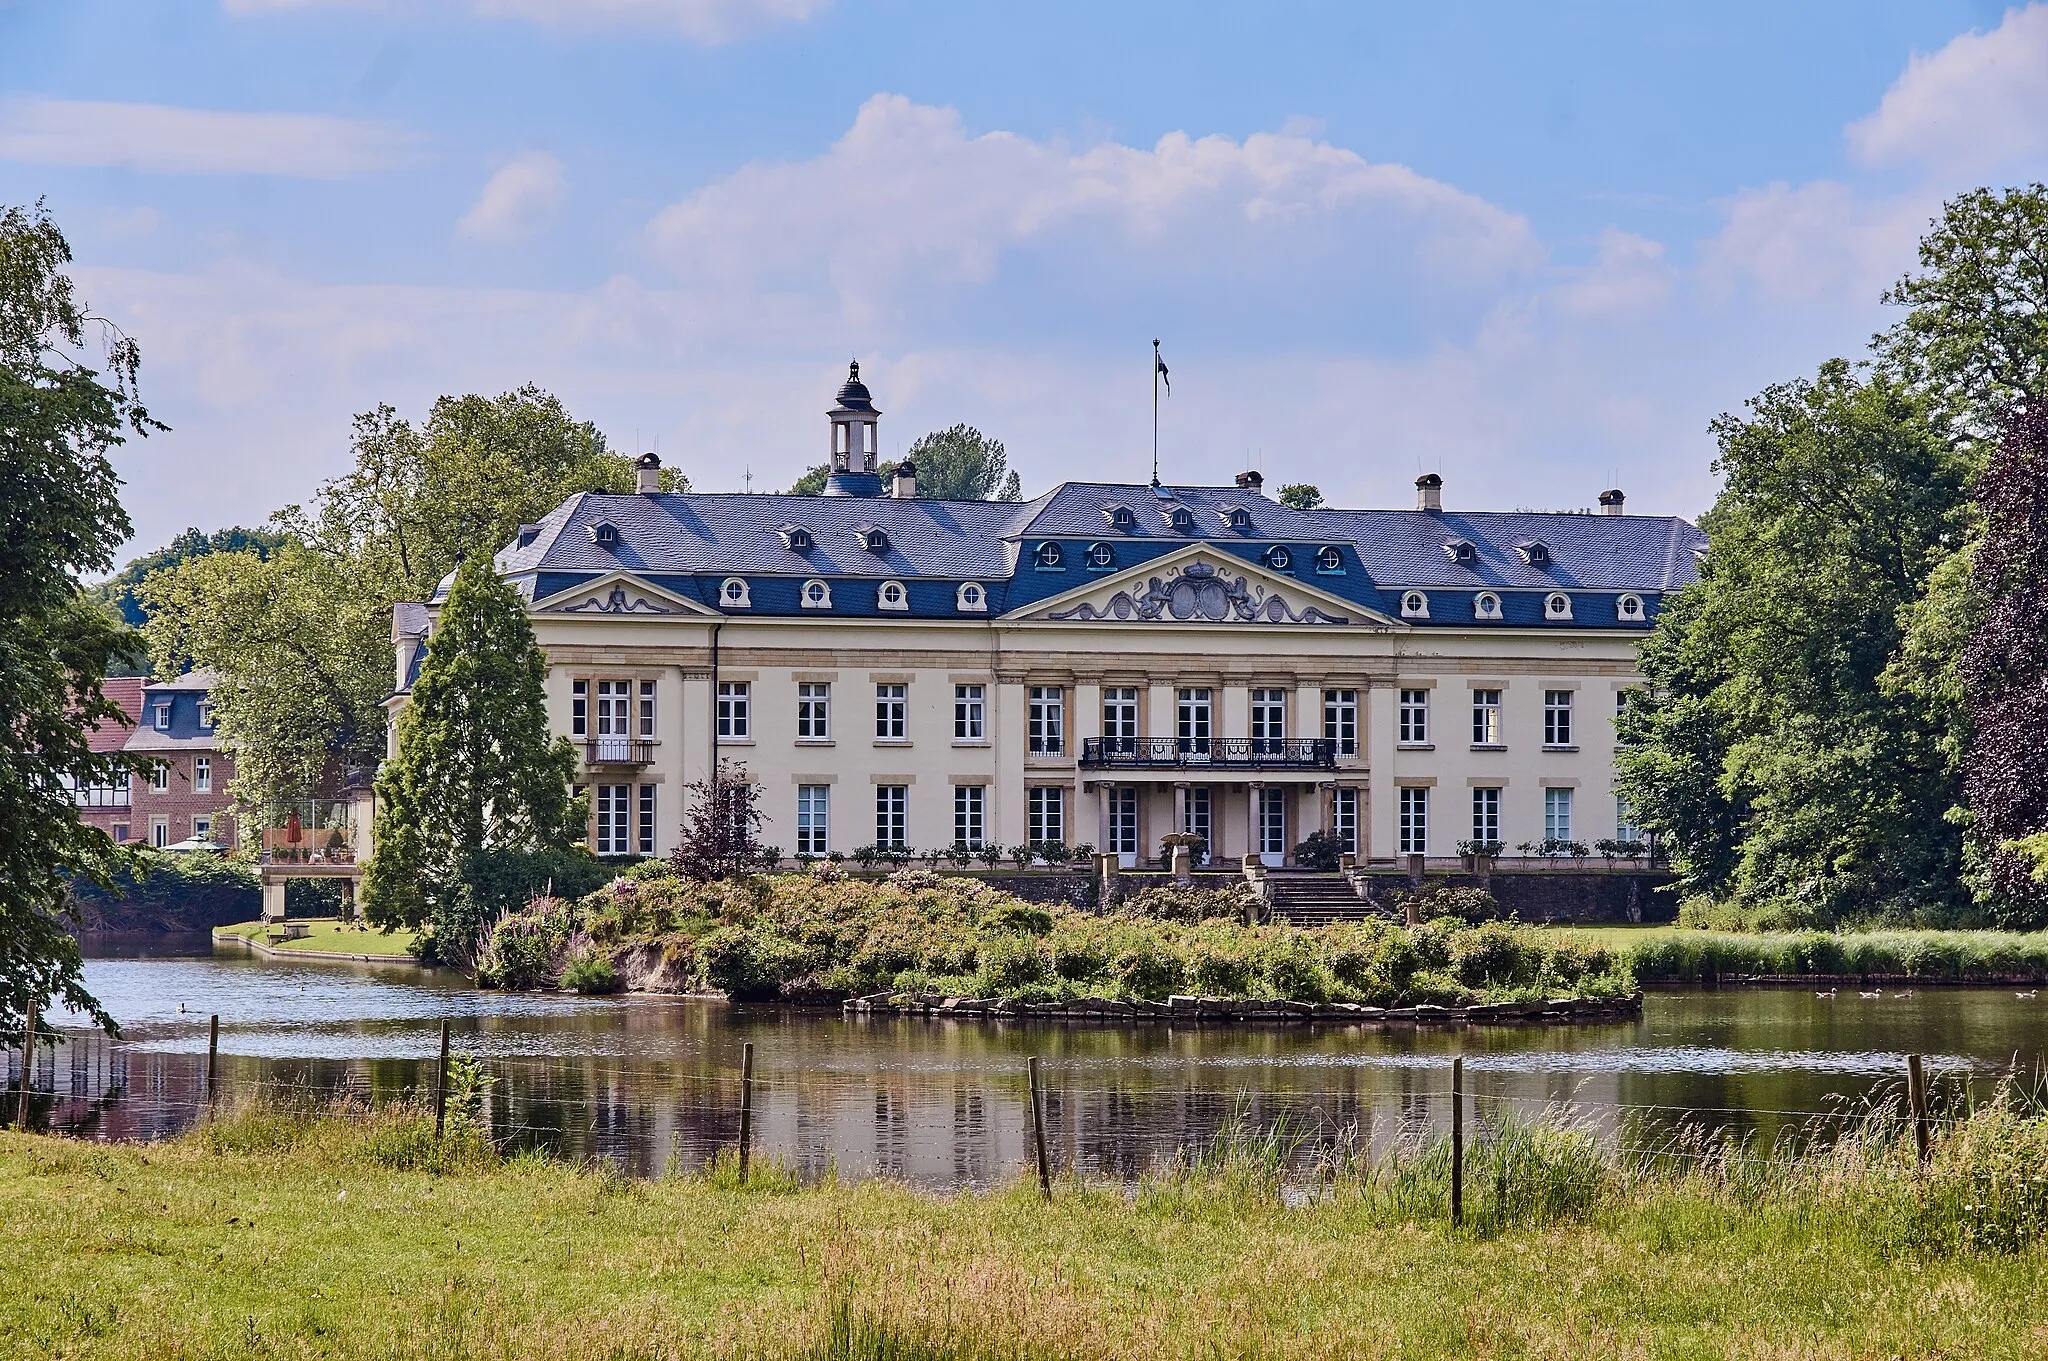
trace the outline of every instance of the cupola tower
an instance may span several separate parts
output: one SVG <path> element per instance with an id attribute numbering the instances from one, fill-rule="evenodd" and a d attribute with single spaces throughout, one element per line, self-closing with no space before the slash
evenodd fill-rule
<path id="1" fill-rule="evenodd" d="M 877 425 L 881 414 L 874 405 L 868 388 L 860 381 L 858 362 L 850 363 L 848 379 L 838 391 L 834 408 L 828 413 L 831 430 L 831 470 L 824 489 L 824 495 L 878 497 L 884 492 L 878 472 L 878 448 Z"/>

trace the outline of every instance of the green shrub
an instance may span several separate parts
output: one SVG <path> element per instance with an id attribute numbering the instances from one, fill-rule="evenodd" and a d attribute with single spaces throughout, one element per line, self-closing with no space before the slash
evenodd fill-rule
<path id="1" fill-rule="evenodd" d="M 1258 979 L 1263 995 L 1275 998 L 1314 1002 L 1328 999 L 1331 979 L 1312 939 L 1303 931 L 1285 930 L 1263 942 L 1257 957 Z"/>
<path id="2" fill-rule="evenodd" d="M 1178 990 L 1183 980 L 1183 968 L 1180 958 L 1166 950 L 1156 939 L 1145 938 L 1134 942 L 1116 953 L 1111 963 L 1111 972 L 1121 992 L 1126 996 L 1150 1000 L 1162 1000 Z"/>
<path id="3" fill-rule="evenodd" d="M 1092 934 L 1069 930 L 1053 936 L 1049 942 L 1053 969 L 1061 978 L 1077 981 L 1098 977 L 1108 967 L 1109 957 L 1104 941 Z"/>
<path id="4" fill-rule="evenodd" d="M 766 1001 L 779 996 L 782 980 L 804 970 L 800 951 L 793 942 L 735 925 L 720 926 L 699 939 L 696 947 L 705 980 L 735 1001 Z"/>
<path id="5" fill-rule="evenodd" d="M 1221 889 L 1172 887 L 1162 885 L 1144 888 L 1126 897 L 1119 907 L 1124 914 L 1168 921 L 1195 922 L 1213 919 L 1248 921 L 1259 900 L 1249 890 L 1240 886 Z"/>
<path id="6" fill-rule="evenodd" d="M 1037 936 L 1047 935 L 1052 929 L 1053 921 L 1051 913 L 1040 907 L 1021 902 L 1010 902 L 1001 905 L 983 917 L 982 923 L 987 929 L 999 931 L 1015 931 Z"/>
<path id="7" fill-rule="evenodd" d="M 1026 936 L 1006 935 L 989 940 L 981 949 L 977 974 L 978 989 L 983 996 L 1008 996 L 1027 986 L 1045 981 L 1053 973 L 1050 952 L 1037 940 Z"/>
<path id="8" fill-rule="evenodd" d="M 587 948 L 572 959 L 561 975 L 560 985 L 563 989 L 586 995 L 610 994 L 622 990 L 623 981 L 611 959 L 595 950 Z"/>
<path id="9" fill-rule="evenodd" d="M 1197 994 L 1208 996 L 1243 996 L 1250 992 L 1254 964 L 1249 953 L 1241 944 L 1204 936 L 1194 942 L 1188 953 L 1187 977 L 1189 985 Z"/>

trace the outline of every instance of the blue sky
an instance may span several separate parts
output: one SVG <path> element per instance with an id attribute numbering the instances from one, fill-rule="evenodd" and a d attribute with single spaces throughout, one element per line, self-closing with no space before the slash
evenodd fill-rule
<path id="1" fill-rule="evenodd" d="M 1150 339 L 1161 337 L 1175 380 L 1160 439 L 1168 478 L 1217 482 L 1254 463 L 1274 481 L 1312 480 L 1344 504 L 1406 505 L 1418 470 L 1442 471 L 1449 504 L 1486 508 L 1582 506 L 1619 484 L 1637 511 L 1697 514 L 1713 497 L 1708 421 L 1763 386 L 1859 348 L 1887 316 L 1877 301 L 1944 197 L 1970 185 L 2048 178 L 2048 9 L 1976 4 L 1010 6 L 806 0 L 0 0 L 0 202 L 45 198 L 72 239 L 86 296 L 142 343 L 146 397 L 174 430 L 121 451 L 140 547 L 194 524 L 254 523 L 347 466 L 349 415 L 384 401 L 417 416 L 437 393 L 550 387 L 626 451 L 653 445 L 707 489 L 783 486 L 825 449 L 824 408 L 849 356 L 858 355 L 883 407 L 885 448 L 962 419 L 1004 439 L 1032 492 L 1062 478 L 1147 475 Z"/>

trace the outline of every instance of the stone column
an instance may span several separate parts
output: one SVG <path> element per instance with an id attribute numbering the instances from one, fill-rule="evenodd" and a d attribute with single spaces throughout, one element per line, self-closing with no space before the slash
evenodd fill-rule
<path id="1" fill-rule="evenodd" d="M 1396 690 L 1389 684 L 1375 684 L 1364 692 L 1360 739 L 1361 753 L 1370 763 L 1367 780 L 1368 806 L 1361 818 L 1361 857 L 1396 855 L 1398 810 L 1395 789 Z"/>
<path id="2" fill-rule="evenodd" d="M 1263 854 L 1260 823 L 1261 822 L 1263 783 L 1253 782 L 1248 785 L 1248 830 L 1247 855 L 1263 865 Z"/>
<path id="3" fill-rule="evenodd" d="M 1025 754 L 1028 745 L 1026 691 L 1022 676 L 998 676 L 991 696 L 993 709 L 985 717 L 994 745 L 994 782 L 991 792 L 995 806 L 989 810 L 989 835 L 1006 847 L 1023 843 L 1026 833 Z"/>

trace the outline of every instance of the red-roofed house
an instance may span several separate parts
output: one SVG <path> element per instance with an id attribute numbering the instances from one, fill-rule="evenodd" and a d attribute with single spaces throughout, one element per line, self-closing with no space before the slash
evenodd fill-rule
<path id="1" fill-rule="evenodd" d="M 73 789 L 82 821 L 105 832 L 118 842 L 132 839 L 135 834 L 132 816 L 131 776 L 123 775 L 110 784 Z M 96 753 L 116 752 L 125 748 L 141 710 L 145 679 L 140 677 L 114 677 L 104 680 L 104 694 L 126 714 L 126 721 L 95 724 L 89 734 L 89 747 Z"/>

